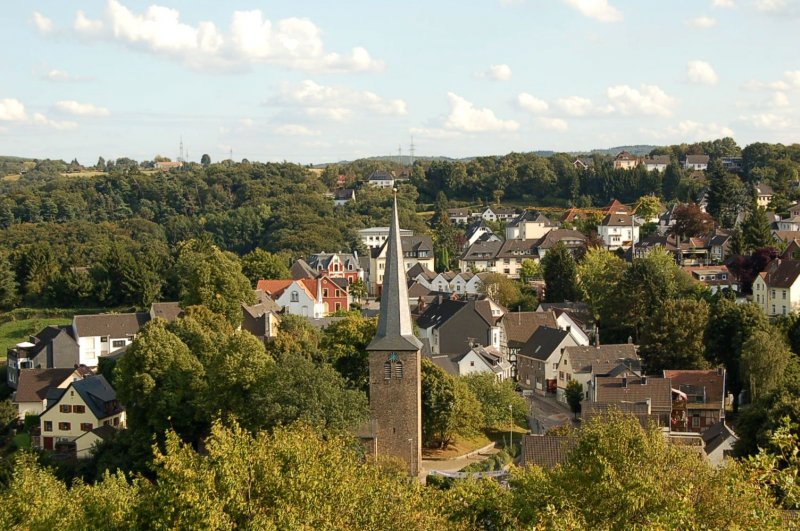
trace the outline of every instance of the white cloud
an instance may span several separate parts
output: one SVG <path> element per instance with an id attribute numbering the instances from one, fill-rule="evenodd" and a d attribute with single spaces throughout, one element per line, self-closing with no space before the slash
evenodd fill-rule
<path id="1" fill-rule="evenodd" d="M 44 126 L 52 128 L 58 130 L 68 130 L 76 128 L 78 124 L 72 121 L 57 121 L 47 118 L 44 114 L 40 113 L 35 113 L 33 116 L 33 123 Z"/>
<path id="2" fill-rule="evenodd" d="M 76 116 L 102 117 L 110 115 L 108 108 L 101 107 L 88 103 L 81 103 L 74 100 L 63 100 L 56 102 L 55 106 L 59 111 Z"/>
<path id="3" fill-rule="evenodd" d="M 687 23 L 689 25 L 698 28 L 710 28 L 716 26 L 718 22 L 714 18 L 706 16 L 701 16 L 689 20 Z"/>
<path id="4" fill-rule="evenodd" d="M 734 136 L 734 132 L 730 128 L 713 123 L 704 124 L 690 120 L 680 121 L 677 128 L 677 132 L 684 137 L 694 140 L 707 140 Z"/>
<path id="5" fill-rule="evenodd" d="M 498 65 L 491 65 L 487 71 L 480 73 L 478 77 L 491 79 L 499 81 L 507 81 L 511 79 L 512 75 L 512 71 L 510 67 L 506 64 L 500 64 Z"/>
<path id="6" fill-rule="evenodd" d="M 789 104 L 789 100 L 787 96 L 784 92 L 774 92 L 770 100 L 770 105 L 777 107 L 787 107 Z"/>
<path id="7" fill-rule="evenodd" d="M 607 94 L 610 104 L 614 111 L 626 115 L 652 115 L 669 116 L 672 112 L 671 108 L 675 102 L 674 98 L 665 93 L 660 87 L 653 85 L 642 85 L 640 91 L 627 85 L 618 85 L 607 88 Z"/>
<path id="8" fill-rule="evenodd" d="M 767 113 L 760 113 L 751 115 L 741 116 L 740 119 L 759 129 L 777 130 L 792 127 L 792 120 L 783 114 Z"/>
<path id="9" fill-rule="evenodd" d="M 282 135 L 293 136 L 317 136 L 321 134 L 320 130 L 315 130 L 305 126 L 297 124 L 286 124 L 275 128 L 275 133 Z"/>
<path id="10" fill-rule="evenodd" d="M 544 113 L 550 108 L 547 102 L 527 93 L 520 93 L 517 98 L 517 102 L 520 107 L 535 114 Z"/>
<path id="11" fill-rule="evenodd" d="M 796 88 L 800 88 L 800 69 L 795 71 L 788 71 L 784 72 L 784 76 L 787 81 L 792 87 Z"/>
<path id="12" fill-rule="evenodd" d="M 452 139 L 464 136 L 461 132 L 439 128 L 429 128 L 421 127 L 419 128 L 411 128 L 409 132 L 411 136 L 416 137 L 432 139 Z"/>
<path id="13" fill-rule="evenodd" d="M 27 119 L 24 104 L 18 100 L 13 98 L 0 99 L 0 121 L 23 121 Z"/>
<path id="14" fill-rule="evenodd" d="M 733 0 L 713 0 L 712 3 L 713 7 L 718 8 L 734 8 L 735 4 Z"/>
<path id="15" fill-rule="evenodd" d="M 565 98 L 560 98 L 556 101 L 556 105 L 567 114 L 573 116 L 584 116 L 590 113 L 593 109 L 593 105 L 590 99 L 577 96 L 572 96 Z"/>
<path id="16" fill-rule="evenodd" d="M 794 89 L 800 89 L 800 70 L 796 70 L 794 71 L 784 71 L 783 76 L 785 79 L 771 82 L 763 82 L 759 80 L 751 80 L 745 83 L 742 87 L 745 90 L 753 92 L 766 90 L 783 91 Z"/>
<path id="17" fill-rule="evenodd" d="M 783 11 L 792 4 L 789 0 L 754 0 L 753 3 L 756 9 L 763 12 L 774 13 L 778 13 Z"/>
<path id="18" fill-rule="evenodd" d="M 49 33 L 53 31 L 54 28 L 53 21 L 35 10 L 32 15 L 34 24 L 40 33 Z"/>
<path id="19" fill-rule="evenodd" d="M 565 120 L 558 118 L 539 117 L 537 121 L 540 126 L 545 129 L 560 132 L 565 132 L 568 128 L 568 124 Z"/>
<path id="20" fill-rule="evenodd" d="M 365 109 L 376 114 L 398 116 L 407 114 L 407 107 L 405 101 L 398 99 L 387 100 L 370 91 L 357 91 L 346 87 L 328 86 L 319 84 L 311 80 L 306 80 L 298 84 L 292 85 L 287 84 L 282 87 L 280 95 L 267 103 L 271 104 L 294 105 L 304 108 L 306 115 L 320 117 L 341 121 L 349 117 L 352 111 Z"/>
<path id="21" fill-rule="evenodd" d="M 698 84 L 710 85 L 714 85 L 718 83 L 719 79 L 718 75 L 710 64 L 704 61 L 698 60 L 693 60 L 688 62 L 687 67 L 687 77 L 690 82 Z"/>
<path id="22" fill-rule="evenodd" d="M 52 69 L 44 75 L 49 80 L 59 82 L 65 82 L 72 81 L 73 77 L 68 74 L 67 72 L 55 69 Z"/>
<path id="23" fill-rule="evenodd" d="M 608 0 L 563 0 L 569 5 L 585 16 L 603 22 L 614 22 L 622 20 L 623 16 L 619 10 L 609 4 Z"/>
<path id="24" fill-rule="evenodd" d="M 519 125 L 516 121 L 510 120 L 504 120 L 497 118 L 493 111 L 487 108 L 476 108 L 473 104 L 462 97 L 449 91 L 447 95 L 451 107 L 450 112 L 444 124 L 446 128 L 468 132 L 492 132 L 515 131 L 519 129 Z"/>
<path id="25" fill-rule="evenodd" d="M 290 18 L 274 21 L 265 18 L 261 10 L 233 11 L 229 33 L 220 30 L 213 22 L 204 21 L 194 25 L 181 22 L 179 10 L 153 4 L 141 13 L 135 13 L 117 0 L 108 0 L 101 19 L 90 19 L 82 10 L 76 13 L 73 29 L 76 34 L 85 38 L 109 40 L 129 47 L 172 58 L 198 69 L 233 68 L 263 63 L 294 69 L 327 73 L 379 71 L 384 68 L 383 62 L 373 58 L 365 48 L 354 47 L 346 54 L 325 51 L 321 30 L 310 20 L 302 18 Z M 37 25 L 43 32 L 42 26 L 34 14 Z"/>

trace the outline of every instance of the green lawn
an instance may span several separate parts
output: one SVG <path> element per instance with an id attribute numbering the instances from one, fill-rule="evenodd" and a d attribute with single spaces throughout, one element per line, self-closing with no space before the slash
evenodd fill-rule
<path id="1" fill-rule="evenodd" d="M 0 358 L 5 362 L 5 354 L 7 350 L 20 342 L 28 340 L 29 336 L 37 333 L 46 326 L 51 325 L 61 325 L 71 323 L 72 319 L 63 317 L 35 317 L 37 318 L 15 320 L 0 324 Z"/>

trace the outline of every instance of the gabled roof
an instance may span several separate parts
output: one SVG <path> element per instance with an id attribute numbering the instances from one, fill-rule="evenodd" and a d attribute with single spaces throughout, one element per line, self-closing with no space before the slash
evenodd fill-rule
<path id="1" fill-rule="evenodd" d="M 629 208 L 617 200 L 614 199 L 602 209 L 606 214 L 613 213 L 623 212 L 624 213 L 630 213 Z"/>
<path id="2" fill-rule="evenodd" d="M 254 305 L 249 305 L 242 303 L 242 307 L 251 317 L 256 318 L 260 317 L 269 312 L 278 313 L 281 309 L 277 303 L 262 290 L 255 290 L 256 302 Z"/>
<path id="3" fill-rule="evenodd" d="M 536 312 L 512 312 L 507 314 L 504 320 L 504 324 L 506 332 L 507 341 L 509 348 L 522 348 L 539 328 L 544 326 L 552 328 L 557 328 L 557 321 L 554 313 L 550 311 L 540 311 Z"/>
<path id="4" fill-rule="evenodd" d="M 594 317 L 588 304 L 581 301 L 563 301 L 565 302 L 550 303 L 542 302 L 537 309 L 540 311 L 546 311 L 553 310 L 558 318 L 563 311 L 573 322 L 580 326 L 590 327 L 594 322 Z"/>
<path id="5" fill-rule="evenodd" d="M 152 316 L 164 319 L 171 322 L 182 316 L 184 312 L 179 302 L 156 302 L 151 304 L 151 310 Z"/>
<path id="6" fill-rule="evenodd" d="M 141 312 L 137 313 L 113 314 L 78 315 L 74 316 L 74 322 L 76 331 L 79 337 L 89 337 L 106 336 L 120 338 L 137 334 L 141 328 L 145 324 L 150 320 L 150 315 L 146 312 Z"/>
<path id="7" fill-rule="evenodd" d="M 643 162 L 647 165 L 668 165 L 670 162 L 670 155 L 657 155 L 652 157 L 646 157 Z"/>
<path id="8" fill-rule="evenodd" d="M 534 333 L 520 351 L 520 355 L 535 359 L 542 361 L 546 361 L 556 350 L 565 338 L 569 336 L 569 332 L 556 328 L 541 326 Z"/>
<path id="9" fill-rule="evenodd" d="M 575 372 L 590 372 L 593 364 L 606 363 L 614 363 L 628 361 L 639 361 L 639 357 L 636 351 L 635 345 L 629 344 L 607 344 L 609 345 L 591 346 L 569 346 L 565 348 L 564 355 L 569 355 L 572 368 Z"/>
<path id="10" fill-rule="evenodd" d="M 346 189 L 339 189 L 335 190 L 334 195 L 335 200 L 350 200 L 355 199 L 355 189 L 350 189 L 344 188 Z"/>
<path id="11" fill-rule="evenodd" d="M 368 179 L 370 181 L 389 180 L 393 180 L 396 178 L 391 174 L 384 170 L 374 170 L 370 175 Z"/>
<path id="12" fill-rule="evenodd" d="M 401 244 L 403 254 L 412 252 L 417 253 L 420 251 L 426 251 L 431 254 L 433 250 L 433 246 L 431 237 L 427 235 L 416 235 L 414 236 L 401 236 Z M 376 258 L 380 257 L 386 247 L 389 240 L 388 239 L 379 247 L 372 249 L 372 258 Z"/>
<path id="13" fill-rule="evenodd" d="M 15 399 L 15 403 L 30 402 L 38 402 L 42 401 L 46 398 L 48 389 L 59 386 L 75 372 L 75 368 L 63 368 L 59 369 L 20 369 L 18 384 Z"/>
<path id="14" fill-rule="evenodd" d="M 408 295 L 411 300 L 418 299 L 430 295 L 431 290 L 418 282 L 414 281 L 409 281 L 408 288 Z"/>
<path id="15" fill-rule="evenodd" d="M 704 431 L 701 436 L 705 445 L 704 449 L 707 455 L 711 453 L 728 439 L 732 437 L 735 442 L 738 438 L 734 432 L 725 424 L 724 419 Z"/>
<path id="16" fill-rule="evenodd" d="M 318 272 L 311 267 L 306 261 L 302 259 L 298 259 L 291 265 L 290 270 L 291 278 L 297 280 L 307 278 L 316 278 Z"/>
<path id="17" fill-rule="evenodd" d="M 487 260 L 491 260 L 495 258 L 503 246 L 504 242 L 500 241 L 478 241 L 469 247 L 464 253 L 460 259 L 466 261 Z"/>
<path id="18" fill-rule="evenodd" d="M 348 253 L 318 253 L 308 257 L 308 258 L 305 262 L 312 271 L 325 270 L 330 270 L 332 262 L 336 259 L 344 266 L 345 270 L 352 271 L 357 271 L 360 267 L 359 262 L 355 255 Z"/>
<path id="19" fill-rule="evenodd" d="M 422 262 L 416 262 L 412 267 L 407 270 L 406 275 L 409 279 L 413 279 L 421 275 L 429 281 L 436 278 L 437 274 L 429 269 Z"/>
<path id="20" fill-rule="evenodd" d="M 497 258 L 518 257 L 530 256 L 531 257 L 535 256 L 535 250 L 539 241 L 538 239 L 522 240 L 518 240 L 506 240 L 502 245 L 496 256 Z"/>
<path id="21" fill-rule="evenodd" d="M 771 288 L 791 288 L 800 276 L 800 261 L 796 260 L 788 260 L 775 259 L 767 267 L 766 271 L 762 273 L 767 286 Z"/>
<path id="22" fill-rule="evenodd" d="M 568 248 L 582 245 L 585 243 L 586 239 L 585 235 L 579 231 L 564 229 L 554 229 L 551 230 L 541 238 L 537 244 L 537 247 L 543 249 L 551 249 L 559 242 L 563 242 Z"/>
<path id="23" fill-rule="evenodd" d="M 120 413 L 124 409 L 117 403 L 110 407 L 106 407 L 106 405 L 116 401 L 116 394 L 114 390 L 103 375 L 96 375 L 73 382 L 69 385 L 73 390 L 79 394 L 96 418 L 101 419 Z"/>
<path id="24" fill-rule="evenodd" d="M 685 160 L 687 164 L 706 164 L 709 162 L 710 158 L 708 155 L 687 155 Z"/>
<path id="25" fill-rule="evenodd" d="M 616 155 L 615 160 L 636 160 L 636 157 L 631 154 L 630 152 L 626 151 L 622 151 Z"/>
<path id="26" fill-rule="evenodd" d="M 672 406 L 671 379 L 667 378 L 658 378 L 652 377 L 638 378 L 595 377 L 595 402 L 606 403 L 643 402 L 650 398 L 651 412 L 671 412 Z"/>
<path id="27" fill-rule="evenodd" d="M 531 210 L 525 210 L 510 222 L 510 226 L 516 226 L 523 222 L 539 223 L 545 226 L 555 226 L 555 224 L 547 217 L 539 211 Z"/>
<path id="28" fill-rule="evenodd" d="M 760 183 L 755 185 L 755 189 L 758 195 L 774 195 L 774 192 L 772 188 L 768 185 L 763 183 Z"/>
<path id="29" fill-rule="evenodd" d="M 295 281 L 291 279 L 265 280 L 262 279 L 257 282 L 257 289 L 263 292 L 271 298 L 276 299 L 284 292 L 286 288 Z"/>
<path id="30" fill-rule="evenodd" d="M 640 226 L 631 215 L 627 214 L 622 214 L 610 213 L 605 216 L 601 222 L 601 226 L 623 226 L 628 227 L 633 226 Z"/>
<path id="31" fill-rule="evenodd" d="M 74 341 L 72 334 L 71 326 L 67 325 L 57 326 L 51 325 L 46 327 L 33 337 L 36 339 L 32 347 L 24 348 L 27 355 L 32 358 L 38 355 L 43 350 L 57 337 L 61 334 L 64 333 Z"/>
<path id="32" fill-rule="evenodd" d="M 570 436 L 530 435 L 525 435 L 522 442 L 522 455 L 521 466 L 536 465 L 548 469 L 564 463 L 577 442 L 577 438 Z"/>

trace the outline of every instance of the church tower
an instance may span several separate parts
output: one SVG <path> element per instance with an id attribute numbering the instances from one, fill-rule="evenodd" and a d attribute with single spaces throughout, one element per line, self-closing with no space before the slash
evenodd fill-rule
<path id="1" fill-rule="evenodd" d="M 383 279 L 380 312 L 376 335 L 367 348 L 369 355 L 370 404 L 377 455 L 388 455 L 402 459 L 408 466 L 409 475 L 416 477 L 420 474 L 422 434 L 421 373 L 421 342 L 414 334 L 409 305 L 403 254 L 398 217 L 397 202 L 395 195 L 387 249 L 386 263 Z"/>

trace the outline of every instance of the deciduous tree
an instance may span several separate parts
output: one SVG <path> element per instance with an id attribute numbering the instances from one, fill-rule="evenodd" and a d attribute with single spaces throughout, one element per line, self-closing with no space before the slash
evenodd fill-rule
<path id="1" fill-rule="evenodd" d="M 559 241 L 553 248 L 549 250 L 542 260 L 543 274 L 546 286 L 545 299 L 550 302 L 576 301 L 578 297 L 576 266 L 575 261 L 568 249 Z"/>

